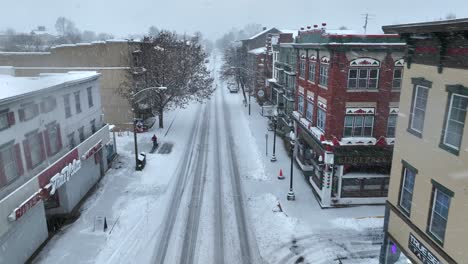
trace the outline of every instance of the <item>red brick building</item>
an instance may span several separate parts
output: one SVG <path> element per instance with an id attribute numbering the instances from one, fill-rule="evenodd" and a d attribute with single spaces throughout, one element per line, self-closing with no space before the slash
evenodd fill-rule
<path id="1" fill-rule="evenodd" d="M 353 204 L 384 204 L 387 194 L 400 92 L 405 43 L 399 39 L 398 35 L 363 35 L 353 34 L 348 31 L 327 31 L 323 28 L 301 31 L 293 46 L 297 55 L 297 69 L 294 119 L 296 136 L 296 160 L 309 180 L 322 207 L 328 207 Z"/>

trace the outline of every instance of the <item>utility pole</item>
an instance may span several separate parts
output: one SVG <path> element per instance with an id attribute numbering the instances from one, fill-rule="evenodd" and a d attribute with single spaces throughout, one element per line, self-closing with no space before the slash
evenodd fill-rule
<path id="1" fill-rule="evenodd" d="M 367 13 L 366 14 L 362 14 L 363 17 L 364 15 L 364 20 L 365 20 L 363 28 L 364 30 L 364 34 L 368 33 L 367 32 L 368 21 L 372 19 L 374 15 Z"/>

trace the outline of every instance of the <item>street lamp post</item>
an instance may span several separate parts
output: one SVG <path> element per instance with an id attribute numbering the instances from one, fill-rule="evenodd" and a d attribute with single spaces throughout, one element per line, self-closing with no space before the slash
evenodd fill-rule
<path id="1" fill-rule="evenodd" d="M 274 128 L 273 149 L 273 153 L 270 161 L 272 162 L 276 162 L 277 160 L 275 153 L 276 145 L 276 138 L 277 122 L 277 115 L 278 117 L 276 110 L 273 116 Z"/>
<path id="2" fill-rule="evenodd" d="M 294 145 L 295 136 L 293 131 L 291 131 L 290 136 L 291 140 L 291 144 L 290 151 L 291 156 L 290 175 L 290 186 L 289 191 L 287 195 L 287 200 L 291 200 L 291 201 L 295 200 L 295 195 L 293 189 L 293 169 L 294 161 L 293 163 L 294 155 Z"/>
<path id="3" fill-rule="evenodd" d="M 133 117 L 133 129 L 134 139 L 135 159 L 135 170 L 139 169 L 138 168 L 138 147 L 137 143 L 136 122 L 135 108 L 136 104 L 135 100 L 135 96 L 141 93 L 142 92 L 149 90 L 166 90 L 167 88 L 168 87 L 161 86 L 159 87 L 151 87 L 145 88 L 131 95 L 132 103 L 133 109 L 132 107 Z"/>

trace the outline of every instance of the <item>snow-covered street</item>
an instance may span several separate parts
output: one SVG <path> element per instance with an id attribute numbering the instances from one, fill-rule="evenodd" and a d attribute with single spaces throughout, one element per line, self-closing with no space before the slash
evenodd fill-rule
<path id="1" fill-rule="evenodd" d="M 338 258 L 343 263 L 378 263 L 384 213 L 383 206 L 365 206 L 345 208 L 321 209 L 316 200 L 309 184 L 298 167 L 294 167 L 294 183 L 295 201 L 286 201 L 286 195 L 289 189 L 289 169 L 290 160 L 279 137 L 276 143 L 277 162 L 270 163 L 273 132 L 267 131 L 267 119 L 259 114 L 261 108 L 252 100 L 252 113 L 250 117 L 243 103 L 241 93 L 231 94 L 218 76 L 220 55 L 210 61 L 218 90 L 206 104 L 192 104 L 185 109 L 178 109 L 166 114 L 165 129 L 156 129 L 138 135 L 140 151 L 150 151 L 152 134 L 157 134 L 160 144 L 173 143 L 172 152 L 147 154 L 147 164 L 142 172 L 134 172 L 133 135 L 125 133 L 117 138 L 117 149 L 119 156 L 112 168 L 98 185 L 97 189 L 82 206 L 80 219 L 65 227 L 51 239 L 36 258 L 34 263 L 339 263 Z M 106 217 L 108 228 L 105 233 L 100 227 L 102 217 Z M 269 153 L 265 156 L 265 133 L 269 134 Z M 277 180 L 277 174 L 281 168 L 287 180 Z"/>

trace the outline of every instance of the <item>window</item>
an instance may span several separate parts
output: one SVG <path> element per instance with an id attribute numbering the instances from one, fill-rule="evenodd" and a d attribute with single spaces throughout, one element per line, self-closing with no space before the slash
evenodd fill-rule
<path id="1" fill-rule="evenodd" d="M 362 136 L 367 137 L 371 137 L 373 133 L 373 129 L 374 117 L 373 115 L 347 115 L 346 117 L 345 115 L 344 133 L 344 137 L 360 137 Z"/>
<path id="2" fill-rule="evenodd" d="M 29 148 L 30 157 L 29 166 L 31 169 L 37 167 L 44 159 L 45 161 L 45 154 L 42 135 L 41 133 L 35 133 L 33 134 L 27 138 L 27 148 Z M 26 149 L 24 153 L 27 153 Z"/>
<path id="3" fill-rule="evenodd" d="M 93 105 L 92 89 L 92 87 L 88 87 L 87 90 L 88 104 L 90 109 Z"/>
<path id="4" fill-rule="evenodd" d="M 314 105 L 312 101 L 308 100 L 307 99 L 306 115 L 306 119 L 312 122 L 313 114 L 313 107 Z"/>
<path id="5" fill-rule="evenodd" d="M 360 68 L 358 69 L 351 69 L 349 70 L 348 81 L 348 89 L 376 89 L 378 85 L 378 79 L 379 71 L 378 69 L 370 68 Z"/>
<path id="6" fill-rule="evenodd" d="M 75 103 L 76 107 L 76 111 L 77 115 L 79 113 L 81 113 L 81 108 L 80 95 L 80 91 L 78 91 L 74 93 Z"/>
<path id="7" fill-rule="evenodd" d="M 317 115 L 317 128 L 318 128 L 323 132 L 325 128 L 326 118 L 326 113 L 324 109 L 318 108 Z"/>
<path id="8" fill-rule="evenodd" d="M 412 169 L 404 166 L 403 169 L 403 176 L 401 185 L 400 196 L 399 205 L 403 210 L 406 214 L 408 216 L 410 215 L 411 211 L 412 199 L 414 187 L 416 172 Z"/>
<path id="9" fill-rule="evenodd" d="M 75 139 L 74 132 L 71 133 L 67 135 L 69 148 L 70 150 L 74 148 L 76 145 Z"/>
<path id="10" fill-rule="evenodd" d="M 83 142 L 85 139 L 84 131 L 84 127 L 80 127 L 78 130 L 80 142 Z"/>
<path id="11" fill-rule="evenodd" d="M 300 95 L 297 97 L 298 103 L 298 112 L 302 115 L 304 112 L 304 96 Z"/>
<path id="12" fill-rule="evenodd" d="M 289 88 L 293 90 L 295 89 L 295 85 L 296 77 L 293 75 L 287 75 L 288 77 L 288 84 Z"/>
<path id="13" fill-rule="evenodd" d="M 312 82 L 315 82 L 316 70 L 316 63 L 314 62 L 310 62 L 309 65 L 309 71 L 308 80 Z"/>
<path id="14" fill-rule="evenodd" d="M 394 69 L 393 77 L 392 88 L 397 90 L 401 89 L 402 79 L 402 75 L 403 69 L 404 68 L 400 67 Z"/>
<path id="15" fill-rule="evenodd" d="M 434 186 L 433 190 L 433 194 L 429 224 L 428 230 L 430 234 L 434 236 L 438 242 L 443 242 L 444 240 L 447 222 L 448 217 L 448 213 L 450 205 L 451 197 L 453 197 L 453 192 L 452 192 L 434 181 L 433 182 Z"/>
<path id="16" fill-rule="evenodd" d="M 39 108 L 37 104 L 33 103 L 28 103 L 30 104 L 23 105 L 23 106 L 19 111 L 19 116 L 21 121 L 26 121 L 30 120 L 39 115 Z"/>
<path id="17" fill-rule="evenodd" d="M 328 85 L 328 73 L 329 65 L 320 64 L 320 77 L 319 84 L 325 87 L 329 86 Z"/>
<path id="18" fill-rule="evenodd" d="M 0 130 L 2 130 L 7 128 L 11 125 L 9 125 L 8 117 L 8 113 L 6 112 L 2 112 L 4 113 L 0 113 Z"/>
<path id="19" fill-rule="evenodd" d="M 468 95 L 451 94 L 449 107 L 446 116 L 445 130 L 443 134 L 443 143 L 444 145 L 457 151 L 459 151 L 461 145 L 466 116 L 468 104 Z"/>
<path id="20" fill-rule="evenodd" d="M 70 96 L 71 95 L 67 94 L 63 96 L 64 100 L 65 114 L 66 118 L 69 118 L 71 115 L 70 97 Z"/>
<path id="21" fill-rule="evenodd" d="M 349 178 L 343 178 L 342 181 L 341 193 L 341 197 L 345 198 L 346 197 L 385 197 L 388 195 L 388 191 L 389 177 L 370 178 L 372 177 L 366 178 L 359 178 L 351 177 Z"/>
<path id="22" fill-rule="evenodd" d="M 388 118 L 387 129 L 387 137 L 392 138 L 396 137 L 395 136 L 396 130 L 397 119 L 398 115 L 394 114 L 390 114 Z"/>
<path id="23" fill-rule="evenodd" d="M 0 164 L 3 164 L 3 174 L 6 181 L 3 185 L 6 185 L 13 181 L 22 174 L 21 154 L 19 152 L 19 145 L 8 144 L 9 145 L 0 149 Z M 0 183 L 0 188 L 2 185 L 0 181 Z"/>
<path id="24" fill-rule="evenodd" d="M 420 137 L 423 131 L 425 113 L 427 104 L 427 100 L 429 88 L 420 85 L 416 85 L 415 91 L 413 97 L 413 102 L 411 111 L 410 130 L 415 131 Z"/>
<path id="25" fill-rule="evenodd" d="M 300 72 L 300 76 L 303 80 L 305 77 L 305 60 L 301 60 L 300 63 L 300 69 L 299 74 Z"/>
<path id="26" fill-rule="evenodd" d="M 57 153 L 61 148 L 61 142 L 60 129 L 58 124 L 52 124 L 54 125 L 49 125 L 45 134 L 46 138 L 46 142 L 47 152 L 49 156 L 50 156 Z"/>
<path id="27" fill-rule="evenodd" d="M 56 101 L 55 97 L 51 96 L 47 96 L 49 97 L 44 98 L 41 103 L 41 111 L 42 113 L 46 113 L 50 112 L 55 109 L 57 104 Z"/>
<path id="28" fill-rule="evenodd" d="M 95 119 L 94 119 L 90 121 L 91 130 L 93 134 L 96 132 L 96 124 Z"/>

